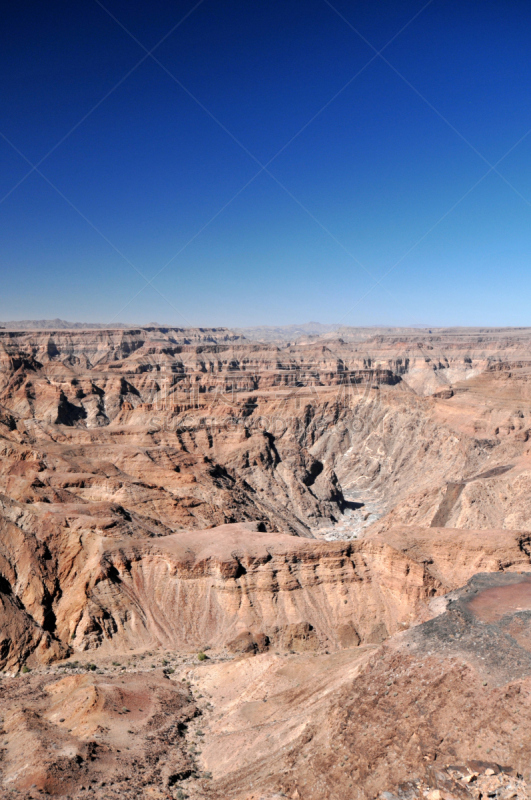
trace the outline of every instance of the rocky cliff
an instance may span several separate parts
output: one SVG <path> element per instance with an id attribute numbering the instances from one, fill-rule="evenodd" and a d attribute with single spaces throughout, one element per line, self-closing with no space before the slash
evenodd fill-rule
<path id="1" fill-rule="evenodd" d="M 388 790 L 410 800 L 433 790 L 472 797 L 466 774 L 448 772 L 451 756 L 473 764 L 481 725 L 486 732 L 479 747 L 497 754 L 493 764 L 513 769 L 521 792 L 527 743 L 520 754 L 509 734 L 496 733 L 487 716 L 490 702 L 505 726 L 512 725 L 521 697 L 527 697 L 528 583 L 519 574 L 530 570 L 531 403 L 528 331 L 380 331 L 366 338 L 310 340 L 299 345 L 250 342 L 225 329 L 178 329 L 154 327 L 133 329 L 0 331 L 0 663 L 5 735 L 0 771 L 3 788 L 83 798 L 89 786 L 101 797 L 136 796 L 147 787 L 151 797 L 295 798 L 350 798 L 354 785 L 360 799 Z M 123 751 L 130 750 L 139 772 L 128 776 Z M 510 773 L 498 770 L 500 791 L 510 791 Z M 474 778 L 488 795 L 488 766 Z M 504 619 L 484 617 L 501 603 Z M 203 734 L 198 717 L 207 729 L 203 755 L 198 743 Z M 26 754 L 21 738 L 32 740 L 32 754 Z M 460 707 L 470 708 L 470 719 L 459 719 Z M 492 586 L 474 575 L 497 576 Z"/>

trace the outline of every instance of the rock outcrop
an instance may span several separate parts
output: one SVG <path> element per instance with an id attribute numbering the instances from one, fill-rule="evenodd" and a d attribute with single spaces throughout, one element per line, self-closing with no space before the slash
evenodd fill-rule
<path id="1" fill-rule="evenodd" d="M 4 606 L 3 640 L 0 666 L 12 671 L 26 663 L 33 667 L 78 651 L 118 653 L 137 648 L 189 649 L 234 647 L 238 637 L 249 637 L 252 649 L 333 650 L 361 643 L 377 643 L 412 624 L 431 597 L 449 592 L 480 571 L 517 571 L 529 567 L 530 534 L 501 531 L 491 532 L 404 528 L 354 541 L 324 542 L 265 532 L 256 524 L 232 524 L 200 531 L 169 532 L 146 529 L 142 519 L 127 514 L 122 507 L 100 508 L 100 515 L 85 516 L 83 504 L 49 512 L 44 504 L 30 511 L 13 501 L 5 502 L 2 540 L 0 597 Z"/>
<path id="2" fill-rule="evenodd" d="M 433 619 L 398 636 L 379 647 L 364 647 L 317 658 L 309 654 L 285 658 L 260 655 L 250 661 L 187 669 L 195 690 L 205 692 L 217 711 L 208 718 L 203 756 L 206 768 L 213 771 L 213 796 L 249 797 L 352 798 L 476 797 L 480 795 L 527 797 L 531 781 L 529 720 L 531 713 L 531 575 L 487 574 L 479 575 L 446 599 Z"/>
<path id="3" fill-rule="evenodd" d="M 516 715 L 528 717 L 531 544 L 531 431 L 529 331 L 384 331 L 308 340 L 298 345 L 251 342 L 225 329 L 150 328 L 0 331 L 0 693 L 4 709 L 0 791 L 74 798 L 131 796 L 295 800 L 365 798 L 446 800 L 475 796 L 471 783 L 508 800 L 526 790 L 529 743 Z"/>

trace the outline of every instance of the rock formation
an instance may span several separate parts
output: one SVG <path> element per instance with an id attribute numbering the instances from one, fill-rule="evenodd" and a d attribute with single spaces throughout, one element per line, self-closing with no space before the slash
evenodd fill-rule
<path id="1" fill-rule="evenodd" d="M 526 720 L 530 674 L 531 475 L 529 329 L 331 332 L 296 343 L 251 341 L 226 329 L 147 328 L 0 330 L 0 689 L 3 718 L 0 796 L 125 797 L 300 798 L 417 798 L 524 796 L 529 778 Z"/>

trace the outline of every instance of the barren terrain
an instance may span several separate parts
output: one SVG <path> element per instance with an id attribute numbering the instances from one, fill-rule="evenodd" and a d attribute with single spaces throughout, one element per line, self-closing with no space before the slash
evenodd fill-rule
<path id="1" fill-rule="evenodd" d="M 0 697 L 0 797 L 117 798 L 351 799 L 527 797 L 531 773 L 531 329 L 333 330 L 291 341 L 257 341 L 226 329 L 151 328 L 0 330 Z"/>

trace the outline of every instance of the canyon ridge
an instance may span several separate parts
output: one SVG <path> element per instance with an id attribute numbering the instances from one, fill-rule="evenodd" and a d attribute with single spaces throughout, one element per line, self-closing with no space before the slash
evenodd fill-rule
<path id="1" fill-rule="evenodd" d="M 57 321 L 57 326 L 7 323 L 0 331 L 0 797 L 292 800 L 438 800 L 529 797 L 531 780 L 531 328 L 375 329 L 311 325 L 255 329 L 81 326 Z"/>

